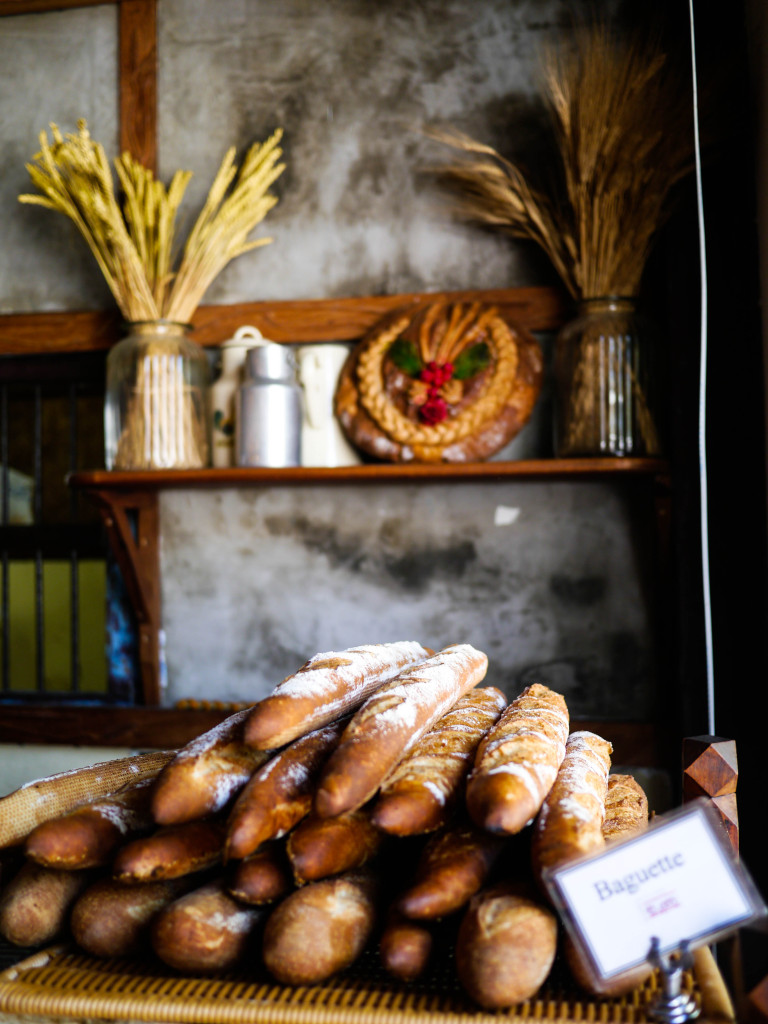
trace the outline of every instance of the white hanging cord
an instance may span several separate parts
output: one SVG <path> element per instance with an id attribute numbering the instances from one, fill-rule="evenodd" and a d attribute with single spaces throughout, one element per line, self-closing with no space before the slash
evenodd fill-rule
<path id="1" fill-rule="evenodd" d="M 715 699 L 710 581 L 706 433 L 707 330 L 707 282 L 706 251 L 698 110 L 698 97 L 693 0 L 689 0 L 693 99 L 694 150 L 699 234 L 701 321 L 698 442 L 700 495 L 701 554 L 707 681 L 707 727 L 710 735 L 715 735 Z"/>

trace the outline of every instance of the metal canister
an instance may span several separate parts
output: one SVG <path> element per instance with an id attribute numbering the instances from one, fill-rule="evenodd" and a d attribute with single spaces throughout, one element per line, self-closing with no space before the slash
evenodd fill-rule
<path id="1" fill-rule="evenodd" d="M 300 466 L 301 450 L 302 398 L 293 354 L 288 346 L 265 341 L 248 350 L 245 362 L 245 379 L 238 392 L 236 416 L 236 456 L 238 466 Z"/>

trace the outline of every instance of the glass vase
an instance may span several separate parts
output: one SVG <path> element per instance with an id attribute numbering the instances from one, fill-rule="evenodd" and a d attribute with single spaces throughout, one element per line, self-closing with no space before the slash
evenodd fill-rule
<path id="1" fill-rule="evenodd" d="M 608 297 L 582 301 L 576 318 L 563 327 L 557 337 L 554 360 L 555 414 L 555 454 L 560 457 L 579 456 L 656 456 L 660 451 L 658 432 L 649 390 L 653 325 L 637 312 L 635 299 Z"/>
<path id="2" fill-rule="evenodd" d="M 208 466 L 210 449 L 209 364 L 204 349 L 189 338 L 189 326 L 163 320 L 131 323 L 127 336 L 113 347 L 107 358 L 105 412 L 106 468 L 118 470 L 196 468 Z"/>

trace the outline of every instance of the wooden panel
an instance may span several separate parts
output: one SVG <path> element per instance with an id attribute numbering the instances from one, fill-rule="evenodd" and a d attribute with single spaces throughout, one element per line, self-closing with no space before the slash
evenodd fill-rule
<path id="1" fill-rule="evenodd" d="M 503 314 L 522 326 L 534 331 L 554 330 L 563 322 L 565 311 L 564 297 L 558 289 L 546 287 L 530 287 L 490 290 L 479 290 L 295 301 L 241 303 L 227 306 L 200 306 L 193 319 L 194 339 L 204 346 L 216 345 L 232 335 L 238 326 L 250 324 L 260 329 L 266 337 L 279 342 L 302 342 L 353 341 L 367 332 L 382 316 L 404 306 L 442 298 L 457 301 L 486 301 L 495 304 Z M 108 349 L 120 336 L 120 317 L 114 312 L 73 312 L 0 315 L 0 354 L 37 354 Z"/>
<path id="2" fill-rule="evenodd" d="M 157 19 L 156 0 L 122 0 L 119 10 L 119 98 L 120 152 L 128 151 L 139 161 L 154 172 L 157 164 Z"/>
<path id="3" fill-rule="evenodd" d="M 0 16 L 35 13 L 98 5 L 120 2 L 120 0 L 0 0 Z"/>
<path id="4" fill-rule="evenodd" d="M 132 748 L 176 748 L 213 726 L 232 712 L 226 710 L 135 707 L 136 708 L 0 705 L 0 743 L 26 743 L 59 742 L 65 737 L 68 743 L 90 746 L 126 746 Z M 614 745 L 614 763 L 641 766 L 658 764 L 654 725 L 649 723 L 611 721 L 573 720 L 571 729 L 585 729 L 605 735 Z"/>

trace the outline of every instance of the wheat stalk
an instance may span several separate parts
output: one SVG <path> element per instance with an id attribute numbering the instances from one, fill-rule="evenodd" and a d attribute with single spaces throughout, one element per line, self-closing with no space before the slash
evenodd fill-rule
<path id="1" fill-rule="evenodd" d="M 670 212 L 672 188 L 691 170 L 692 152 L 686 91 L 656 41 L 645 39 L 616 40 L 604 24 L 594 24 L 575 33 L 573 50 L 549 49 L 543 59 L 543 90 L 550 112 L 554 162 L 559 169 L 562 188 L 543 189 L 534 184 L 528 171 L 491 148 L 453 129 L 428 129 L 429 136 L 462 152 L 462 160 L 430 170 L 457 195 L 456 213 L 538 243 L 573 297 L 585 299 L 613 294 L 636 295 L 654 236 Z"/>

